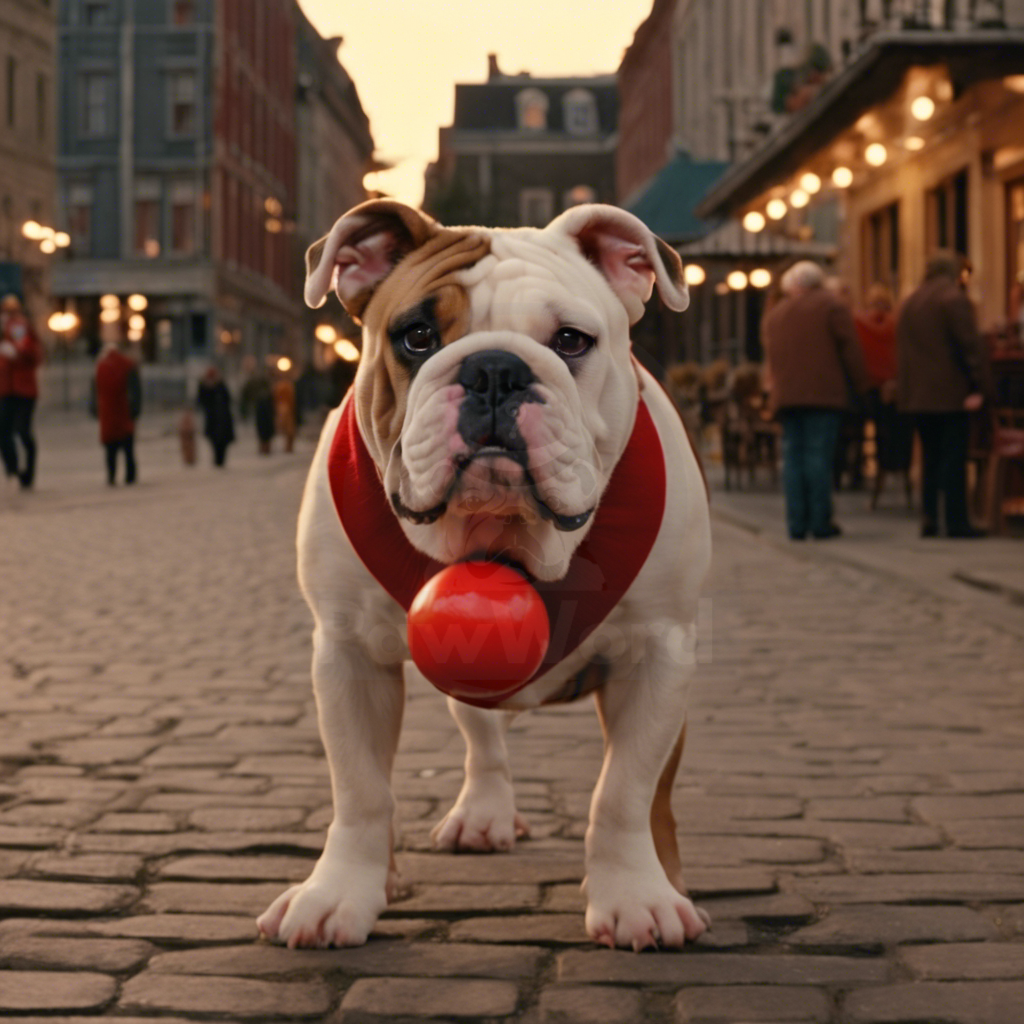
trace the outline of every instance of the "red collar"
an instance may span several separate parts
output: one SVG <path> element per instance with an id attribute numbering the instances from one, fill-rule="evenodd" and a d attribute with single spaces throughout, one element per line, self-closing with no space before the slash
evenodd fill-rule
<path id="1" fill-rule="evenodd" d="M 552 638 L 546 655 L 534 678 L 538 678 L 577 649 L 622 598 L 646 562 L 658 534 L 665 509 L 666 485 L 665 461 L 660 439 L 646 405 L 641 397 L 631 436 L 598 506 L 591 529 L 574 554 L 565 577 L 555 582 L 533 581 L 548 610 Z M 396 518 L 356 422 L 355 404 L 348 396 L 329 453 L 328 476 L 335 504 L 343 527 L 358 556 L 383 588 L 407 611 L 422 585 L 445 566 L 414 549 Z"/>

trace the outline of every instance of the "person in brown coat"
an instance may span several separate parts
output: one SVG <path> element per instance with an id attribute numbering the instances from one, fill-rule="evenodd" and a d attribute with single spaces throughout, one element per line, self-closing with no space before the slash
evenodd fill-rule
<path id="1" fill-rule="evenodd" d="M 842 413 L 850 407 L 851 393 L 863 394 L 869 385 L 851 311 L 824 287 L 825 276 L 820 266 L 807 260 L 795 264 L 783 277 L 784 298 L 776 304 L 765 320 L 763 334 L 771 387 L 771 405 L 783 427 L 783 479 L 789 537 L 797 541 L 805 538 L 808 532 L 821 540 L 841 534 L 841 529 L 833 522 L 831 494 L 834 456 Z"/>
<path id="2" fill-rule="evenodd" d="M 897 321 L 897 403 L 902 411 L 913 414 L 922 446 L 922 537 L 933 537 L 939 534 L 939 495 L 943 494 L 946 532 L 949 537 L 968 538 L 984 535 L 971 525 L 967 507 L 965 479 L 969 437 L 969 412 L 981 408 L 991 387 L 987 355 L 977 327 L 974 310 L 962 284 L 966 266 L 964 259 L 954 253 L 938 252 L 928 261 L 924 282 L 903 304 Z"/>
<path id="3" fill-rule="evenodd" d="M 125 459 L 125 484 L 136 483 L 137 473 L 134 446 L 136 422 L 141 410 L 141 384 L 137 363 L 123 351 L 125 345 L 107 344 L 96 363 L 93 398 L 95 413 L 99 422 L 100 440 L 105 450 L 108 485 L 115 486 L 118 453 L 123 451 Z"/>

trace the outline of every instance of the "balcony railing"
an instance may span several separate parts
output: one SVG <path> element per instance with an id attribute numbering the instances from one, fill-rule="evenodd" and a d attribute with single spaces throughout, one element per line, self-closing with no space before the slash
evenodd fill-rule
<path id="1" fill-rule="evenodd" d="M 966 30 L 974 28 L 1005 28 L 1006 6 L 1005 0 L 859 0 L 859 12 L 862 38 L 880 30 L 925 29 Z"/>

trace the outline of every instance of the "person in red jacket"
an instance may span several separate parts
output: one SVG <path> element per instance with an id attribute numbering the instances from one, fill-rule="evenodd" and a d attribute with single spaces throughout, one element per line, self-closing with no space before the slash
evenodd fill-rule
<path id="1" fill-rule="evenodd" d="M 115 486 L 119 451 L 123 451 L 125 458 L 125 484 L 132 484 L 136 481 L 137 471 L 134 449 L 135 423 L 141 410 L 141 387 L 137 363 L 116 345 L 107 345 L 101 353 L 96 366 L 94 390 L 95 410 L 99 423 L 101 442 L 105 448 L 108 485 Z"/>
<path id="2" fill-rule="evenodd" d="M 37 370 L 42 358 L 41 346 L 18 297 L 12 294 L 0 299 L 0 454 L 7 477 L 17 477 L 23 490 L 33 487 L 36 466 L 37 446 L 32 427 L 33 416 L 38 394 Z M 24 450 L 24 462 L 19 456 L 18 441 Z"/>

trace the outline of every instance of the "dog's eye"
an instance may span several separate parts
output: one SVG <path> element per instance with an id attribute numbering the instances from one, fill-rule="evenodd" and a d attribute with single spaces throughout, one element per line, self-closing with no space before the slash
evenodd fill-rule
<path id="1" fill-rule="evenodd" d="M 417 323 L 402 331 L 399 340 L 409 355 L 420 356 L 433 352 L 440 344 L 440 338 L 436 329 L 425 323 Z"/>
<path id="2" fill-rule="evenodd" d="M 551 341 L 550 346 L 558 355 L 564 358 L 575 358 L 583 355 L 596 345 L 596 339 L 575 328 L 563 327 L 556 332 Z"/>

